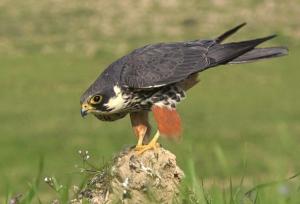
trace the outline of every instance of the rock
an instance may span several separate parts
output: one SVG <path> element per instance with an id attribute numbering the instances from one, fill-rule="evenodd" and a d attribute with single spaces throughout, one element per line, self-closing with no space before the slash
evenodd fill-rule
<path id="1" fill-rule="evenodd" d="M 184 176 L 183 171 L 176 165 L 176 156 L 170 152 L 160 147 L 155 150 L 150 150 L 145 152 L 141 155 L 137 155 L 133 149 L 127 149 L 123 151 L 112 160 L 111 164 L 106 166 L 102 171 L 90 179 L 87 185 L 80 193 L 81 199 L 86 198 L 93 204 L 101 204 L 120 203 L 120 202 L 133 204 L 148 203 L 172 203 L 178 194 L 179 192 L 179 185 Z M 80 203 L 80 200 L 76 200 Z"/>

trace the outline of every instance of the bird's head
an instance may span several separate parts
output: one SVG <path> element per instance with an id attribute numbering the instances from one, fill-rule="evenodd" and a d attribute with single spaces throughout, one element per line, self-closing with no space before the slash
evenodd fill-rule
<path id="1" fill-rule="evenodd" d="M 94 83 L 85 91 L 81 97 L 80 101 L 81 107 L 81 113 L 82 117 L 86 116 L 87 114 L 91 113 L 96 116 L 103 115 L 107 115 L 121 111 L 123 108 L 125 103 L 121 89 L 118 85 L 110 84 L 103 84 L 103 86 L 99 86 L 99 84 L 95 83 Z"/>
<path id="2" fill-rule="evenodd" d="M 104 104 L 104 94 L 100 93 L 94 93 L 96 94 L 92 94 L 86 97 L 85 98 L 84 94 L 81 100 L 81 113 L 82 117 L 84 117 L 89 113 L 95 114 L 99 114 L 103 113 L 108 112 L 105 107 Z"/>

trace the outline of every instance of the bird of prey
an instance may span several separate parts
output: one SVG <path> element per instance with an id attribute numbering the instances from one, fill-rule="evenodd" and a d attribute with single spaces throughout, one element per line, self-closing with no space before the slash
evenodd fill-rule
<path id="1" fill-rule="evenodd" d="M 226 43 L 222 43 L 226 38 L 233 34 L 247 23 L 243 23 L 231 29 L 214 39 L 210 40 L 196 40 L 190 41 L 152 44 L 136 49 L 127 55 L 120 58 L 107 67 L 82 95 L 80 100 L 81 106 L 81 115 L 86 116 L 89 112 L 102 121 L 114 121 L 122 118 L 129 114 L 134 132 L 138 140 L 135 150 L 140 154 L 149 149 L 154 149 L 159 146 L 157 140 L 161 134 L 170 138 L 178 138 L 181 132 L 181 121 L 179 115 L 176 111 L 176 105 L 185 98 L 186 92 L 198 82 L 197 77 L 200 72 L 220 65 L 246 63 L 258 60 L 282 56 L 288 53 L 287 47 L 279 47 L 255 48 L 260 44 L 275 37 L 275 35 L 245 41 Z M 151 128 L 148 119 L 148 113 L 152 111 L 158 129 L 152 140 L 148 144 Z"/>

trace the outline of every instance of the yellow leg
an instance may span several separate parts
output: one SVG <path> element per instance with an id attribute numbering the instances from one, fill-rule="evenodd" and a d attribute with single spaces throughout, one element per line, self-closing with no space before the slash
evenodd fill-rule
<path id="1" fill-rule="evenodd" d="M 157 142 L 158 138 L 159 140 L 160 132 L 158 130 L 157 131 L 152 140 L 146 145 L 138 144 L 140 143 L 140 139 L 139 138 L 138 143 L 135 148 L 135 149 L 137 152 L 137 154 L 141 154 L 146 151 L 151 149 L 155 149 L 160 146 L 159 145 Z"/>
<path id="2" fill-rule="evenodd" d="M 138 149 L 142 147 L 143 145 L 143 141 L 146 131 L 145 132 L 145 133 L 140 135 L 138 139 L 138 142 L 135 148 L 136 149 Z"/>

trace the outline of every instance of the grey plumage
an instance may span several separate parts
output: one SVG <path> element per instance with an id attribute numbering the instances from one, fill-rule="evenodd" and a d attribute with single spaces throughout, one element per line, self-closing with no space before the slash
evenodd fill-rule
<path id="1" fill-rule="evenodd" d="M 260 44 L 275 37 L 275 35 L 245 41 L 225 43 L 222 42 L 243 27 L 245 22 L 227 31 L 216 38 L 211 40 L 196 40 L 183 42 L 161 43 L 145 46 L 135 50 L 111 64 L 95 81 L 85 92 L 80 99 L 81 104 L 89 104 L 92 110 L 92 111 L 100 120 L 115 120 L 123 117 L 128 113 L 144 110 L 150 111 L 153 104 L 162 104 L 174 108 L 177 103 L 185 97 L 181 96 L 186 91 L 182 84 L 193 78 L 194 74 L 219 65 L 243 63 L 252 62 L 257 60 L 283 56 L 288 53 L 287 48 L 283 47 L 255 48 Z M 101 101 L 95 104 L 90 104 L 91 97 L 97 95 L 101 95 Z M 86 110 L 81 113 L 84 115 Z"/>
<path id="2" fill-rule="evenodd" d="M 246 25 L 246 23 L 243 23 L 227 31 L 216 38 L 215 39 L 216 43 L 220 43 L 222 42 L 233 34 L 237 32 L 238 30 Z"/>
<path id="3" fill-rule="evenodd" d="M 194 73 L 203 71 L 209 68 L 228 63 L 243 63 L 253 61 L 258 59 L 276 57 L 287 54 L 287 49 L 283 47 L 258 49 L 253 49 L 258 45 L 266 41 L 275 37 L 275 35 L 265 37 L 252 40 L 222 44 L 219 43 L 245 25 L 242 24 L 230 30 L 214 40 L 200 40 L 184 42 L 168 43 L 162 43 L 153 45 L 149 45 L 135 50 L 124 58 L 122 58 L 122 68 L 120 81 L 122 86 L 136 88 L 147 88 L 158 87 L 178 82 L 185 79 L 190 75 Z"/>
<path id="4" fill-rule="evenodd" d="M 227 31 L 216 38 L 211 40 L 198 40 L 182 42 L 164 43 L 149 45 L 137 49 L 125 56 L 117 60 L 107 67 L 82 95 L 80 99 L 81 107 L 81 114 L 83 117 L 90 113 L 100 120 L 105 121 L 114 121 L 123 118 L 128 114 L 130 115 L 131 124 L 138 141 L 135 150 L 140 154 L 150 149 L 154 149 L 159 146 L 157 142 L 159 135 L 164 135 L 170 138 L 178 138 L 182 130 L 180 117 L 176 110 L 176 106 L 186 97 L 186 91 L 198 83 L 197 77 L 198 73 L 210 68 L 220 65 L 239 63 L 245 63 L 263 59 L 282 56 L 287 54 L 287 49 L 283 47 L 255 48 L 260 44 L 275 37 L 274 35 L 256 39 L 238 42 L 224 43 L 222 42 L 237 31 L 246 24 L 243 23 Z M 153 112 L 153 117 L 157 125 L 157 132 L 151 141 L 146 146 L 143 142 L 147 141 L 151 131 L 148 115 L 150 111 Z"/>
<path id="5" fill-rule="evenodd" d="M 285 47 L 271 47 L 267 48 L 256 48 L 236 58 L 229 62 L 229 64 L 235 64 L 253 62 L 258 60 L 270 58 L 283 56 L 288 54 L 288 49 Z"/>

